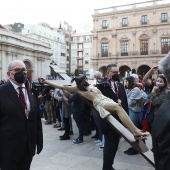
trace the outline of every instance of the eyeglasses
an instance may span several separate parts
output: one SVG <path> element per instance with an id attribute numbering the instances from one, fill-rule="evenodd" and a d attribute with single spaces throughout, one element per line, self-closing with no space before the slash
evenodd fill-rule
<path id="1" fill-rule="evenodd" d="M 120 74 L 120 72 L 114 71 L 116 72 L 110 71 L 108 71 L 114 74 Z"/>
<path id="2" fill-rule="evenodd" d="M 21 71 L 26 72 L 27 72 L 29 71 L 25 68 L 14 68 L 16 69 L 12 69 L 9 71 L 13 71 L 13 70 L 17 73 Z"/>

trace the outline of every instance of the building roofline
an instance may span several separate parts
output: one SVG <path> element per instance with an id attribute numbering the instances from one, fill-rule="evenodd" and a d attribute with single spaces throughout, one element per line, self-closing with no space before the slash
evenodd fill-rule
<path id="1" fill-rule="evenodd" d="M 170 5 L 170 1 L 168 0 L 151 0 L 153 1 L 149 1 L 137 3 L 128 4 L 119 6 L 108 7 L 106 8 L 94 9 L 94 15 L 93 13 L 92 17 L 110 14 L 111 13 L 123 13 L 133 11 L 146 9 L 150 9 L 163 7 L 167 7 L 167 5 Z"/>

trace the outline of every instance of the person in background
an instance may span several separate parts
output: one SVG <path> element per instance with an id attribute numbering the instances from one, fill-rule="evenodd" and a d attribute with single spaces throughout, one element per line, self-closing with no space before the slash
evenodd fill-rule
<path id="1" fill-rule="evenodd" d="M 73 93 L 72 95 L 71 93 L 69 98 L 66 98 L 64 95 L 63 97 L 67 104 L 71 104 L 72 102 L 72 105 L 73 117 L 75 121 L 79 131 L 79 135 L 78 138 L 77 138 L 73 140 L 73 144 L 81 144 L 85 141 L 83 140 L 84 130 L 84 102 L 81 96 L 77 93 Z"/>
<path id="2" fill-rule="evenodd" d="M 34 155 L 37 149 L 37 155 L 41 152 L 43 148 L 43 137 L 41 119 L 38 110 L 37 98 L 31 90 L 29 91 L 24 84 L 26 80 L 27 76 L 27 72 L 25 64 L 20 60 L 14 60 L 8 64 L 8 69 L 7 74 L 9 81 L 5 84 L 0 86 L 0 170 L 29 170 Z"/>
<path id="3" fill-rule="evenodd" d="M 127 77 L 131 75 L 131 71 L 129 70 L 128 69 L 125 73 L 125 77 Z"/>
<path id="4" fill-rule="evenodd" d="M 156 83 L 152 83 L 154 82 L 152 81 L 148 78 L 152 75 L 153 71 L 158 70 L 158 66 L 154 66 L 156 67 L 153 67 L 148 71 L 144 77 L 144 79 L 145 83 L 149 86 L 152 86 L 153 87 L 151 92 L 148 96 L 149 100 L 150 98 L 152 102 L 152 106 L 154 107 L 154 117 L 155 117 L 159 108 L 162 104 L 166 97 L 167 93 L 167 81 L 165 76 L 163 75 L 165 74 L 159 74 L 156 80 Z"/>
<path id="5" fill-rule="evenodd" d="M 140 90 L 137 86 L 137 84 L 134 77 L 132 76 L 130 76 L 125 78 L 125 86 L 127 90 L 126 91 L 128 104 L 129 116 L 132 121 L 135 125 L 135 126 L 139 128 L 139 118 L 141 109 L 143 106 L 143 96 Z M 134 155 L 139 153 L 132 147 L 131 147 L 127 150 L 123 152 L 128 155 Z M 142 87 L 142 84 L 141 85 Z"/>
<path id="6" fill-rule="evenodd" d="M 51 93 L 50 90 L 54 90 L 54 88 L 50 86 L 46 86 L 48 87 L 44 87 L 41 94 L 38 96 L 38 98 L 42 98 L 42 96 L 45 100 L 45 110 L 47 114 L 47 121 L 44 122 L 45 125 L 51 125 L 52 123 L 52 112 L 50 106 L 51 97 Z"/>
<path id="7" fill-rule="evenodd" d="M 131 71 L 131 76 L 133 76 L 135 80 L 136 83 L 140 82 L 139 81 L 139 77 L 137 73 L 136 74 L 136 69 L 133 68 Z"/>
<path id="8" fill-rule="evenodd" d="M 55 90 L 54 97 L 58 102 L 59 105 L 58 106 L 59 111 L 60 115 L 59 114 L 60 118 L 58 120 L 62 119 L 61 120 L 61 126 L 58 130 L 60 131 L 65 130 L 65 126 L 63 118 L 62 107 L 62 101 L 60 101 L 59 102 L 58 97 L 61 97 L 60 91 L 61 90 L 56 88 Z"/>
<path id="9" fill-rule="evenodd" d="M 52 115 L 52 122 L 55 123 L 56 123 L 56 100 L 54 98 L 54 90 L 50 90 L 51 98 L 50 102 L 49 103 L 50 106 L 49 109 Z"/>
<path id="10" fill-rule="evenodd" d="M 62 90 L 60 90 L 60 94 L 62 95 L 55 98 L 59 101 L 62 101 L 62 114 L 64 122 L 65 128 L 65 130 L 64 135 L 60 136 L 60 140 L 69 140 L 70 138 L 70 129 L 72 125 L 70 125 L 71 114 L 72 112 L 71 108 L 71 104 L 67 103 L 67 100 L 66 102 L 65 97 L 68 98 L 70 97 L 67 95 L 68 91 L 67 93 Z"/>
<path id="11" fill-rule="evenodd" d="M 54 96 L 54 98 L 56 102 L 55 101 L 56 105 L 55 109 L 56 113 L 57 123 L 53 125 L 55 126 L 52 127 L 56 128 L 60 128 L 64 129 L 64 125 L 62 124 L 65 123 L 61 121 L 63 121 L 61 118 L 61 112 L 62 102 L 59 102 L 56 98 L 57 95 L 59 95 L 59 91 L 61 91 L 59 89 L 55 89 Z"/>
<path id="12" fill-rule="evenodd" d="M 156 116 L 153 123 L 152 130 L 152 135 L 153 151 L 155 163 L 155 169 L 158 170 L 169 170 L 170 168 L 170 124 L 170 91 L 168 91 L 166 97 L 161 105 L 157 111 Z M 167 83 L 170 88 L 170 52 L 162 59 L 161 60 L 159 64 L 159 70 L 165 75 L 167 82 Z"/>

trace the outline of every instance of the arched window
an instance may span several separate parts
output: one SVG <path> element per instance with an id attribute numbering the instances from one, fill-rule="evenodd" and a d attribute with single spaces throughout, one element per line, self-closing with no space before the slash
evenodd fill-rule
<path id="1" fill-rule="evenodd" d="M 149 36 L 146 34 L 142 34 L 144 35 L 141 35 L 139 39 L 140 39 L 140 55 L 148 55 L 148 44 Z"/>
<path id="2" fill-rule="evenodd" d="M 31 70 L 31 63 L 28 61 L 24 61 L 25 66 L 26 64 L 26 69 L 29 70 Z"/>
<path id="3" fill-rule="evenodd" d="M 26 66 L 27 71 L 28 70 L 27 74 L 27 78 L 30 80 L 32 80 L 32 64 L 28 61 L 23 61 Z"/>
<path id="4" fill-rule="evenodd" d="M 129 44 L 129 39 L 125 36 L 123 36 L 120 41 L 121 49 L 121 56 L 128 56 L 128 50 L 129 46 L 128 48 Z"/>
<path id="5" fill-rule="evenodd" d="M 170 50 L 170 35 L 168 33 L 164 33 L 161 38 L 161 53 L 163 54 L 167 54 Z"/>
<path id="6" fill-rule="evenodd" d="M 101 38 L 101 57 L 108 57 L 108 52 L 109 48 L 108 43 L 108 39 L 107 38 L 103 38 L 102 40 Z"/>

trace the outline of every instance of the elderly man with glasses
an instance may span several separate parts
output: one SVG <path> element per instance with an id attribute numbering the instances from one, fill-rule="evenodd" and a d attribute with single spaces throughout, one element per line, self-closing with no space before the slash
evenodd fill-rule
<path id="1" fill-rule="evenodd" d="M 0 169 L 5 170 L 29 170 L 31 165 L 32 159 L 35 153 L 37 147 L 37 154 L 40 153 L 43 147 L 43 139 L 41 119 L 38 111 L 37 100 L 36 96 L 34 95 L 32 91 L 28 91 L 25 86 L 25 82 L 27 78 L 27 72 L 25 64 L 20 60 L 14 60 L 8 64 L 8 69 L 7 74 L 9 81 L 5 84 L 0 86 Z"/>

